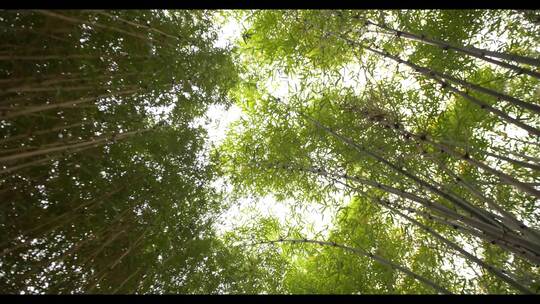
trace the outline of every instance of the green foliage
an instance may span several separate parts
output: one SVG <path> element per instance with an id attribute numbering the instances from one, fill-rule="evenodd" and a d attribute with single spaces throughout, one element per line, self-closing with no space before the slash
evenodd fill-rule
<path id="1" fill-rule="evenodd" d="M 430 78 L 403 65 L 363 49 L 362 45 L 386 51 L 410 62 L 535 104 L 538 79 L 514 73 L 459 52 L 389 34 L 379 28 L 364 25 L 365 18 L 392 28 L 464 47 L 473 46 L 534 57 L 534 35 L 514 23 L 516 13 L 505 11 L 452 10 L 447 11 L 277 11 L 249 12 L 249 24 L 237 54 L 245 68 L 243 72 L 244 83 L 235 89 L 233 95 L 245 116 L 232 126 L 225 141 L 214 154 L 223 165 L 223 173 L 229 177 L 236 193 L 247 195 L 274 195 L 280 199 L 293 198 L 296 204 L 327 204 L 332 200 L 343 211 L 334 222 L 334 228 L 322 236 L 327 240 L 380 252 L 382 256 L 456 293 L 507 293 L 515 291 L 498 277 L 466 259 L 419 227 L 374 203 L 373 196 L 389 200 L 404 208 L 430 213 L 430 209 L 403 198 L 346 178 L 331 178 L 320 172 L 337 172 L 349 177 L 360 177 L 412 193 L 462 214 L 467 214 L 448 199 L 418 183 L 384 162 L 381 158 L 445 192 L 484 210 L 493 210 L 447 170 L 505 209 L 538 229 L 538 219 L 533 210 L 536 199 L 499 180 L 494 175 L 419 138 L 426 138 L 474 158 L 521 181 L 538 182 L 538 171 L 502 161 L 499 149 L 528 151 L 522 155 L 538 155 L 537 137 L 524 135 L 522 141 L 509 140 L 509 124 L 467 99 L 443 89 Z M 283 282 L 290 293 L 432 293 L 433 289 L 410 276 L 382 265 L 367 257 L 360 257 L 338 248 L 284 243 L 278 246 L 292 262 Z M 517 280 L 534 291 L 536 270 L 521 268 L 520 263 L 532 264 L 500 247 L 483 241 L 466 232 L 418 214 L 413 217 L 443 237 L 495 266 L 528 279 Z M 530 111 L 469 88 L 457 86 L 472 96 L 534 126 L 538 126 L 540 122 Z M 278 77 L 299 80 L 299 87 L 283 92 L 273 90 L 266 85 Z M 360 67 L 350 87 L 351 77 L 341 72 L 344 67 Z M 351 139 L 355 144 L 376 154 L 378 159 L 355 148 L 343 138 Z M 356 196 L 350 202 L 340 198 L 343 194 L 354 195 L 369 193 L 370 198 Z M 513 42 L 522 40 L 525 48 L 518 50 Z M 496 41 L 499 36 L 512 37 L 506 41 Z M 259 235 L 263 239 L 275 239 L 274 235 Z M 402 128 L 418 137 L 398 132 Z M 292 246 L 298 249 L 293 252 L 285 251 Z"/>
<path id="2" fill-rule="evenodd" d="M 278 10 L 217 12 L 163 10 L 89 11 L 1 11 L 0 16 L 0 253 L 0 289 L 8 293 L 164 293 L 423 294 L 436 293 L 435 284 L 456 293 L 493 293 L 540 292 L 538 198 L 540 138 L 523 130 L 519 123 L 540 129 L 538 112 L 539 79 L 504 67 L 508 63 L 537 73 L 539 67 L 486 53 L 484 59 L 468 55 L 472 47 L 498 52 L 504 56 L 538 58 L 538 20 L 534 11 L 480 10 Z M 269 197 L 298 211 L 320 206 L 321 213 L 333 213 L 332 227 L 317 232 L 300 213 L 284 220 L 264 214 L 234 225 L 234 230 L 217 231 L 217 220 L 232 222 L 226 212 L 246 198 L 256 200 Z M 242 117 L 229 126 L 226 138 L 214 148 L 201 122 L 210 106 L 233 106 L 241 109 Z M 217 23 L 235 19 L 243 29 L 233 47 L 217 48 Z M 272 209 L 261 201 L 254 206 L 257 211 Z M 480 92 L 474 84 L 498 93 Z M 485 61 L 490 58 L 504 63 L 497 65 Z M 454 47 L 429 42 L 426 37 Z M 518 120 L 511 125 L 504 115 Z M 224 191 L 214 185 L 222 181 Z M 475 260 L 458 249 L 482 260 Z"/>
<path id="3" fill-rule="evenodd" d="M 86 97 L 95 97 L 91 101 L 68 107 L 37 111 L 33 114 L 2 120 L 2 154 L 9 155 L 86 142 L 101 136 L 109 139 L 103 144 L 91 145 L 81 151 L 66 149 L 61 153 L 50 152 L 2 163 L 4 169 L 15 169 L 2 174 L 2 217 L 0 222 L 2 257 L 2 291 L 9 293 L 195 293 L 216 292 L 224 278 L 218 277 L 201 286 L 207 280 L 205 266 L 220 269 L 227 266 L 226 261 L 214 255 L 239 255 L 222 244 L 214 233 L 213 222 L 222 208 L 222 195 L 208 185 L 216 178 L 215 169 L 204 160 L 205 130 L 194 124 L 195 119 L 202 116 L 210 104 L 229 104 L 228 91 L 236 82 L 236 70 L 227 50 L 212 47 L 216 38 L 209 14 L 201 12 L 173 11 L 125 11 L 91 12 L 85 11 L 25 12 L 1 12 L 6 59 L 1 61 L 3 115 L 46 104 L 54 104 Z M 111 93 L 126 89 L 133 88 L 133 94 L 108 97 Z M 128 138 L 115 139 L 130 132 L 136 132 Z"/>

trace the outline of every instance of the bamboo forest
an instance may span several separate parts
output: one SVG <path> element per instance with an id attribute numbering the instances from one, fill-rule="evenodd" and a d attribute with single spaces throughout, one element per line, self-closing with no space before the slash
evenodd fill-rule
<path id="1" fill-rule="evenodd" d="M 0 294 L 540 294 L 540 11 L 524 10 L 147 10 L 1 10 L 0 18 Z"/>

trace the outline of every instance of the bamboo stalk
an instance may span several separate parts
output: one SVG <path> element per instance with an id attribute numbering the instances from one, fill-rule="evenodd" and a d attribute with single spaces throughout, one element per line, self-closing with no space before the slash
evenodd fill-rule
<path id="1" fill-rule="evenodd" d="M 62 44 L 71 43 L 72 41 L 51 34 L 36 30 L 36 29 L 27 28 L 15 27 L 10 27 L 0 26 L 0 28 L 3 28 L 8 30 L 11 31 L 26 32 L 31 34 L 49 38 L 49 39 L 53 39 L 61 42 Z"/>
<path id="2" fill-rule="evenodd" d="M 332 242 L 321 241 L 305 239 L 280 239 L 278 240 L 267 241 L 255 243 L 258 244 L 270 244 L 283 242 L 300 243 L 310 243 L 317 244 L 325 246 L 331 246 L 349 251 L 361 256 L 365 256 L 370 258 L 393 269 L 400 271 L 405 274 L 412 277 L 426 285 L 431 287 L 439 293 L 444 294 L 451 294 L 450 291 L 440 286 L 431 280 L 424 277 L 416 273 L 405 267 L 386 259 L 381 256 L 372 253 L 366 250 L 359 247 L 350 247 Z"/>
<path id="3" fill-rule="evenodd" d="M 95 22 L 82 20 L 74 17 L 70 17 L 54 12 L 46 10 L 34 10 L 37 12 L 47 16 L 56 18 L 73 23 L 85 24 L 90 26 L 94 26 L 98 28 L 105 29 L 123 34 L 141 39 L 147 42 L 149 41 L 147 37 L 110 26 L 103 25 Z"/>
<path id="4" fill-rule="evenodd" d="M 356 42 L 350 39 L 331 33 L 330 34 L 351 44 L 359 46 L 369 51 L 393 60 L 399 63 L 404 64 L 425 75 L 430 78 L 439 77 L 448 81 L 456 83 L 468 88 L 490 95 L 498 99 L 505 100 L 517 106 L 519 106 L 532 111 L 540 115 L 540 106 L 493 90 L 474 84 L 440 72 L 435 71 L 426 67 L 419 66 L 409 61 L 400 58 L 387 52 L 384 52 Z"/>
<path id="5" fill-rule="evenodd" d="M 164 36 L 177 40 L 181 40 L 181 38 L 176 36 L 171 35 L 153 27 L 146 25 L 142 25 L 126 19 L 122 18 L 118 16 L 107 13 L 103 11 L 91 11 L 108 17 L 114 19 L 116 19 L 126 24 L 132 25 L 138 29 L 140 29 L 144 28 Z"/>
<path id="6" fill-rule="evenodd" d="M 87 140 L 58 140 L 60 141 L 55 141 L 51 143 L 45 144 L 38 146 L 24 146 L 13 148 L 0 150 L 0 158 L 2 156 L 1 155 L 8 154 L 14 152 L 18 152 L 20 153 L 30 151 L 35 151 L 41 149 L 47 149 L 52 147 L 56 147 L 76 144 L 81 143 L 85 143 L 89 141 Z M 91 141 L 94 138 L 90 138 Z M 114 133 L 111 135 L 114 136 Z"/>
<path id="7" fill-rule="evenodd" d="M 13 61 L 17 60 L 24 61 L 29 60 L 27 61 L 46 60 L 55 60 L 76 59 L 91 59 L 100 58 L 100 56 L 94 55 L 85 55 L 81 54 L 73 55 L 17 55 L 11 54 L 13 55 L 0 55 L 0 61 Z"/>
<path id="8" fill-rule="evenodd" d="M 492 157 L 500 159 L 518 166 L 527 168 L 532 169 L 538 171 L 540 171 L 540 165 L 538 164 L 533 164 L 526 162 L 514 159 L 501 155 L 489 152 L 486 151 L 485 154 Z"/>
<path id="9" fill-rule="evenodd" d="M 76 212 L 81 209 L 86 207 L 91 206 L 90 208 L 94 208 L 98 206 L 103 203 L 106 198 L 111 196 L 123 190 L 127 185 L 121 185 L 118 189 L 108 192 L 96 199 L 91 200 L 85 203 L 79 205 L 70 211 L 62 214 L 45 223 L 39 225 L 22 233 L 22 234 L 27 236 L 32 235 L 34 231 L 47 226 L 53 223 L 58 222 L 57 224 L 39 233 L 42 235 L 49 233 L 72 222 L 72 221 L 83 214 Z M 28 245 L 25 243 L 19 243 L 18 245 L 6 248 L 0 253 L 0 257 L 6 255 L 14 250 Z M 6 241 L 2 243 L 2 246 L 9 244 L 10 241 Z M 67 220 L 62 221 L 65 217 Z M 71 215 L 71 217 L 66 217 Z"/>
<path id="10" fill-rule="evenodd" d="M 51 259 L 48 259 L 44 261 L 40 261 L 40 265 L 44 265 L 49 264 L 53 262 L 63 261 L 68 257 L 75 253 L 85 244 L 95 239 L 98 239 L 104 235 L 108 230 L 112 230 L 112 226 L 106 226 L 98 231 L 97 233 L 92 233 L 91 236 L 84 239 L 78 242 L 68 250 L 60 255 Z M 128 214 L 129 208 L 126 209 L 116 216 L 113 220 L 109 225 L 115 224 L 116 222 L 120 221 Z M 41 268 L 36 267 L 35 269 L 24 275 L 21 279 L 23 280 L 38 272 Z"/>
<path id="11" fill-rule="evenodd" d="M 137 246 L 146 234 L 148 230 L 148 228 L 146 228 L 144 232 L 139 236 L 132 246 L 127 249 L 118 259 L 113 262 L 113 263 L 109 268 L 109 270 L 111 270 L 115 268 L 123 259 L 126 256 Z"/>
<path id="12" fill-rule="evenodd" d="M 59 157 L 62 154 L 58 154 L 56 155 L 52 155 L 41 158 L 30 162 L 26 162 L 22 164 L 13 166 L 0 170 L 0 174 L 5 174 L 14 172 L 18 170 L 24 169 L 45 163 L 46 163 Z M 71 150 L 70 149 L 70 153 L 77 153 L 86 150 L 98 147 L 96 146 L 86 146 L 84 147 Z"/>
<path id="13" fill-rule="evenodd" d="M 132 88 L 117 92 L 113 92 L 108 94 L 104 94 L 97 96 L 84 97 L 74 100 L 58 103 L 54 103 L 36 106 L 30 107 L 20 111 L 12 112 L 3 115 L 0 119 L 12 119 L 20 116 L 27 115 L 33 113 L 45 111 L 54 109 L 74 107 L 80 104 L 85 103 L 90 101 L 94 101 L 100 98 L 111 97 L 118 95 L 123 95 L 136 93 L 137 89 Z"/>
<path id="14" fill-rule="evenodd" d="M 0 85 L 10 85 L 14 86 L 14 84 L 27 83 L 33 81 L 37 81 L 37 84 L 42 85 L 53 84 L 64 81 L 69 81 L 69 78 L 61 78 L 67 76 L 79 76 L 83 74 L 79 73 L 75 73 L 73 74 L 47 75 L 43 75 L 26 77 L 10 78 L 6 78 L 0 79 Z"/>
<path id="15" fill-rule="evenodd" d="M 318 127 L 321 128 L 357 151 L 367 155 L 386 165 L 395 171 L 409 178 L 427 190 L 444 198 L 470 213 L 476 217 L 488 223 L 494 224 L 493 219 L 485 216 L 484 214 L 471 204 L 451 193 L 447 193 L 412 174 L 375 153 L 372 152 L 357 144 L 350 139 L 339 134 L 310 117 L 300 112 L 297 112 L 302 116 L 313 123 Z"/>
<path id="16" fill-rule="evenodd" d="M 366 46 L 360 46 L 365 49 L 382 56 L 393 60 L 399 63 L 404 64 L 425 75 L 430 78 L 439 77 L 446 80 L 463 86 L 464 87 L 478 91 L 492 96 L 498 99 L 505 100 L 515 105 L 532 111 L 540 115 L 540 106 L 527 102 L 521 100 L 493 90 L 480 86 L 471 83 L 443 73 L 424 67 L 419 66 L 408 61 L 400 58 L 387 52 L 385 52 Z M 351 41 L 350 39 L 346 39 L 347 41 Z"/>
<path id="17" fill-rule="evenodd" d="M 490 105 L 456 88 L 444 81 L 436 77 L 430 77 L 434 80 L 439 83 L 441 87 L 445 88 L 454 93 L 468 100 L 477 105 L 481 108 L 497 116 L 502 120 L 509 123 L 513 124 L 527 131 L 531 134 L 535 136 L 540 136 L 540 129 L 530 126 L 498 109 L 493 107 Z"/>
<path id="18" fill-rule="evenodd" d="M 51 87 L 51 85 L 56 85 L 66 83 L 75 82 L 88 83 L 95 80 L 104 79 L 115 79 L 116 77 L 120 77 L 134 75 L 138 75 L 151 74 L 148 72 L 142 72 L 140 73 L 132 72 L 129 73 L 117 73 L 108 75 L 104 75 L 92 77 L 86 77 L 66 78 L 58 77 L 58 75 L 49 77 L 40 81 L 30 84 L 28 83 L 33 79 L 39 79 L 31 77 L 27 78 L 19 78 L 24 82 L 0 90 L 7 93 L 17 92 L 18 93 L 35 92 L 54 91 L 65 87 Z M 81 73 L 69 75 L 72 76 L 82 75 Z"/>
<path id="19" fill-rule="evenodd" d="M 518 235 L 510 235 L 505 231 L 477 220 L 459 214 L 439 204 L 434 203 L 411 193 L 386 185 L 377 182 L 356 177 L 349 176 L 345 174 L 341 175 L 333 174 L 321 169 L 312 169 L 294 168 L 295 170 L 304 171 L 336 178 L 341 178 L 365 184 L 416 202 L 436 212 L 453 219 L 461 221 L 483 232 L 475 236 L 485 239 L 489 234 L 493 239 L 500 240 L 499 245 L 502 242 L 509 242 L 513 246 L 507 246 L 507 250 L 519 254 L 523 251 L 519 248 L 526 248 L 534 254 L 528 255 L 528 259 L 534 263 L 538 263 L 540 260 L 537 255 L 539 251 L 539 245 L 522 238 Z M 455 224 L 450 225 L 455 228 Z M 491 241 L 491 238 L 486 241 Z"/>
<path id="20" fill-rule="evenodd" d="M 490 147 L 490 149 L 509 154 L 522 158 L 530 162 L 534 162 L 536 164 L 540 164 L 540 158 L 538 158 L 523 154 L 513 151 L 499 147 Z"/>
<path id="21" fill-rule="evenodd" d="M 467 259 L 471 261 L 484 268 L 516 289 L 525 294 L 534 294 L 530 289 L 514 280 L 510 277 L 505 274 L 499 269 L 478 258 L 462 248 L 462 247 L 447 239 L 427 226 L 406 215 L 390 205 L 391 204 L 386 204 L 387 207 L 395 212 L 402 217 L 421 228 L 433 236 L 438 239 L 451 248 L 457 251 L 463 255 Z"/>
<path id="22" fill-rule="evenodd" d="M 140 266 L 136 271 L 131 274 L 124 280 L 122 282 L 112 293 L 113 294 L 117 294 L 119 290 L 121 290 L 124 285 L 140 272 L 142 269 Z"/>
<path id="23" fill-rule="evenodd" d="M 486 50 L 469 46 L 460 46 L 446 42 L 427 37 L 425 34 L 416 34 L 402 30 L 397 30 L 383 24 L 379 24 L 366 19 L 364 19 L 358 16 L 357 19 L 363 19 L 366 25 L 373 25 L 384 30 L 390 31 L 398 37 L 421 42 L 427 44 L 439 47 L 445 50 L 453 50 L 500 66 L 514 71 L 518 73 L 526 74 L 534 77 L 540 79 L 540 73 L 498 60 L 487 57 L 488 56 L 508 60 L 514 61 L 516 62 L 540 67 L 540 60 L 534 58 L 513 54 Z"/>
<path id="24" fill-rule="evenodd" d="M 525 294 L 534 294 L 531 290 L 525 286 L 519 283 L 507 275 L 506 275 L 504 271 L 498 268 L 493 266 L 486 262 L 478 258 L 467 251 L 457 244 L 449 240 L 429 227 L 410 217 L 400 211 L 389 203 L 382 200 L 377 199 L 376 202 L 380 205 L 393 211 L 402 217 L 406 219 L 415 225 L 419 227 L 442 242 L 449 247 L 457 251 L 462 254 L 465 258 L 475 263 L 481 267 L 484 268 L 510 285 L 521 292 Z M 348 187 L 352 187 L 346 184 L 341 183 Z"/>
<path id="25" fill-rule="evenodd" d="M 121 254 L 119 258 L 118 258 L 114 261 L 109 266 L 105 268 L 99 273 L 93 276 L 98 278 L 91 284 L 90 288 L 88 288 L 86 292 L 90 293 L 96 288 L 99 283 L 115 266 L 121 262 L 123 258 L 129 254 L 133 249 L 137 247 L 140 242 L 146 234 L 148 230 L 148 226 L 142 234 L 138 237 L 134 243 Z"/>
<path id="26" fill-rule="evenodd" d="M 0 140 L 0 145 L 2 145 L 8 142 L 26 138 L 28 137 L 41 135 L 57 131 L 70 129 L 72 128 L 81 126 L 85 124 L 85 122 L 78 122 L 80 123 L 76 123 L 67 125 L 62 125 L 54 127 L 50 129 L 34 132 L 31 131 L 24 134 L 17 135 L 15 136 L 11 136 L 4 139 Z"/>
<path id="27" fill-rule="evenodd" d="M 375 119 L 375 115 L 370 117 L 368 111 L 364 111 L 360 111 L 362 115 L 372 121 L 376 121 L 381 124 L 386 128 L 399 131 L 398 133 L 409 139 L 416 139 L 417 145 L 421 142 L 420 138 L 424 138 L 424 141 L 428 141 L 429 139 L 426 134 L 421 136 L 410 132 L 406 130 L 402 123 L 394 122 L 390 121 L 386 118 L 389 115 L 379 114 Z M 514 224 L 517 220 L 511 214 L 507 212 L 501 207 L 492 200 L 484 197 L 477 191 L 468 187 L 468 188 L 474 194 L 479 197 L 491 207 L 500 212 L 506 217 L 511 219 Z M 451 175 L 457 182 L 464 183 L 463 181 L 452 173 L 446 168 L 447 174 Z M 494 217 L 494 214 L 485 211 L 485 215 L 489 217 Z M 357 108 L 353 106 L 347 109 L 357 110 Z M 420 153 L 421 157 L 426 158 L 426 154 Z M 438 162 L 438 166 L 444 166 L 442 163 Z M 519 228 L 520 227 L 526 228 L 526 226 L 520 224 Z M 505 227 L 510 230 L 513 228 Z M 442 187 L 441 185 L 438 186 Z"/>
<path id="28" fill-rule="evenodd" d="M 479 106 L 483 109 L 491 113 L 496 115 L 503 120 L 526 130 L 530 133 L 540 137 L 540 129 L 530 126 L 514 118 L 484 102 L 466 93 L 459 90 L 451 85 L 446 81 L 439 79 L 439 77 L 453 81 L 472 88 L 483 90 L 484 93 L 488 94 L 486 90 L 490 91 L 492 96 L 506 100 L 516 105 L 530 109 L 537 113 L 540 113 L 540 106 L 519 100 L 503 94 L 483 88 L 444 74 L 436 72 L 427 68 L 418 66 L 391 54 L 374 49 L 363 45 L 359 46 L 363 48 L 387 58 L 391 59 L 399 63 L 404 64 L 412 68 L 416 71 L 434 80 L 440 84 L 442 88 L 445 88 L 461 96 Z M 335 36 L 349 42 L 354 45 L 359 45 L 350 39 L 332 34 Z"/>
<path id="29" fill-rule="evenodd" d="M 503 219 L 507 224 L 520 231 L 527 236 L 536 240 L 537 242 L 540 241 L 540 234 L 533 229 L 527 226 L 522 222 L 517 219 L 513 214 L 507 211 L 498 204 L 497 204 L 493 198 L 488 198 L 479 190 L 463 178 L 458 176 L 454 173 L 450 171 L 447 167 L 440 163 L 439 162 L 439 166 L 449 175 L 462 185 L 474 195 L 484 202 L 489 206 L 497 211 L 501 214 Z"/>
<path id="30" fill-rule="evenodd" d="M 381 123 L 390 128 L 399 132 L 406 137 L 413 138 L 419 141 L 427 143 L 437 148 L 441 151 L 462 160 L 466 161 L 472 165 L 484 170 L 497 177 L 498 177 L 501 182 L 511 185 L 520 190 L 530 194 L 540 199 L 540 192 L 533 187 L 516 179 L 505 173 L 492 168 L 484 163 L 471 157 L 468 153 L 461 153 L 444 144 L 437 142 L 427 134 L 416 134 L 406 130 L 402 124 L 396 123 L 386 122 L 382 120 L 377 120 Z M 485 152 L 486 154 L 490 154 L 489 152 Z"/>
<path id="31" fill-rule="evenodd" d="M 110 137 L 108 136 L 95 138 L 90 140 L 74 144 L 64 146 L 56 147 L 52 147 L 35 151 L 26 152 L 0 157 L 0 162 L 5 162 L 27 158 L 51 153 L 58 152 L 66 151 L 82 147 L 100 145 L 112 140 L 119 140 L 127 137 L 131 135 L 138 134 L 144 131 L 139 130 L 118 134 L 115 138 L 115 136 Z"/>
<path id="32" fill-rule="evenodd" d="M 481 231 L 486 234 L 505 241 L 512 243 L 521 247 L 527 248 L 536 254 L 540 253 L 540 243 L 521 238 L 521 236 L 516 234 L 510 234 L 503 229 L 489 225 L 485 223 L 459 214 L 441 205 L 437 204 L 413 194 L 393 187 L 368 180 L 356 177 L 333 175 L 333 176 L 347 179 L 353 181 L 372 186 L 397 195 L 404 198 L 417 202 L 426 207 L 451 218 L 461 221 Z M 324 170 L 325 174 L 330 174 L 325 171 Z"/>
<path id="33" fill-rule="evenodd" d="M 87 265 L 89 261 L 90 263 L 94 258 L 102 252 L 104 248 L 105 248 L 123 234 L 127 232 L 126 231 L 125 227 L 121 229 L 116 233 L 112 235 L 96 250 L 88 257 L 82 261 L 80 265 Z"/>

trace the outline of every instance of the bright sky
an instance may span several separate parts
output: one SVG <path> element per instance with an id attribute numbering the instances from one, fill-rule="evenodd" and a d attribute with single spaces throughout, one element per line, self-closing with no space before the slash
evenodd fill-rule
<path id="1" fill-rule="evenodd" d="M 240 225 L 247 222 L 254 217 L 262 216 L 267 217 L 271 216 L 276 218 L 283 224 L 292 220 L 293 215 L 300 211 L 294 209 L 294 201 L 288 200 L 281 202 L 278 201 L 271 195 L 260 198 L 248 197 L 240 199 L 240 201 L 233 204 L 229 210 L 223 214 L 218 222 L 217 228 L 220 233 L 233 230 Z M 216 145 L 222 142 L 226 136 L 226 132 L 230 124 L 240 118 L 242 114 L 241 108 L 233 104 L 228 110 L 221 106 L 211 106 L 206 114 L 208 123 L 203 125 L 208 132 L 209 144 Z M 323 212 L 320 205 L 313 204 L 306 206 L 301 212 L 301 217 L 304 222 L 304 233 L 309 237 L 313 232 L 328 231 L 335 211 L 330 207 Z M 242 28 L 238 22 L 230 18 L 221 25 L 220 34 L 215 46 L 222 47 L 226 47 L 233 44 L 235 40 L 241 37 Z M 277 81 L 267 84 L 267 88 L 274 96 L 281 97 L 285 97 L 289 91 L 289 86 L 292 82 L 290 78 L 282 77 Z M 231 188 L 224 185 L 224 180 L 219 180 L 215 185 L 220 187 Z"/>
<path id="2" fill-rule="evenodd" d="M 277 218 L 283 225 L 295 218 L 293 215 L 300 211 L 294 209 L 295 202 L 292 200 L 288 200 L 281 202 L 277 201 L 271 194 L 261 198 L 243 198 L 238 202 L 232 205 L 230 209 L 222 215 L 217 227 L 218 231 L 222 233 L 232 230 L 256 216 L 271 217 Z M 230 123 L 239 119 L 242 114 L 241 109 L 235 105 L 226 110 L 222 107 L 216 106 L 211 106 L 207 114 L 210 123 L 205 126 L 208 132 L 209 139 L 212 144 L 218 144 L 222 142 L 225 137 L 226 131 Z M 329 231 L 335 210 L 329 207 L 323 212 L 320 205 L 307 205 L 301 212 L 301 217 L 304 222 L 304 227 L 303 231 L 307 236 L 311 236 L 314 232 Z M 224 47 L 240 37 L 242 29 L 238 23 L 233 21 L 228 21 L 221 29 L 221 34 L 218 39 L 217 46 Z M 290 78 L 282 77 L 277 81 L 267 84 L 268 91 L 277 97 L 285 97 L 289 91 L 289 86 L 292 82 Z"/>
<path id="3" fill-rule="evenodd" d="M 293 209 L 294 201 L 290 200 L 279 202 L 271 195 L 260 198 L 244 198 L 232 205 L 230 209 L 222 215 L 216 228 L 222 233 L 232 230 L 255 216 L 269 216 L 276 217 L 283 224 L 295 217 L 298 211 Z M 202 124 L 208 132 L 209 144 L 217 145 L 224 140 L 229 125 L 240 118 L 242 114 L 241 109 L 235 105 L 226 110 L 221 106 L 212 106 L 208 109 L 206 124 Z M 317 204 L 306 205 L 300 214 L 304 222 L 302 225 L 306 227 L 303 231 L 308 237 L 316 233 L 327 235 L 332 225 L 332 220 L 337 210 L 336 206 L 323 209 Z M 217 19 L 222 21 L 216 46 L 225 48 L 234 44 L 235 40 L 240 39 L 242 30 L 242 25 L 231 18 L 225 19 L 218 15 Z M 275 97 L 284 98 L 299 85 L 299 79 L 294 79 L 284 74 L 278 72 L 275 76 L 265 84 L 268 91 Z M 351 63 L 341 69 L 340 73 L 342 77 L 341 81 L 344 87 L 349 87 L 359 91 L 366 82 L 365 75 L 362 71 L 362 67 L 356 63 Z M 224 185 L 224 180 L 219 180 L 215 186 L 229 188 Z M 339 195 L 343 200 L 343 204 L 348 203 L 348 198 Z M 384 77 L 379 74 L 374 77 Z"/>

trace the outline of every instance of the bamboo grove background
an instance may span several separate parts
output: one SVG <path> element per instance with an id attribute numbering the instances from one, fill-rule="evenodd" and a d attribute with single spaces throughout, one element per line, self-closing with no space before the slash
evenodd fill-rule
<path id="1" fill-rule="evenodd" d="M 323 11 L 230 11 L 223 15 L 243 23 L 243 34 L 232 48 L 216 48 L 215 11 L 0 11 L 0 236 L 0 291 L 7 293 L 530 293 L 540 292 L 540 203 L 540 16 L 534 11 L 473 10 L 421 11 Z M 256 218 L 221 236 L 213 225 L 228 206 L 244 196 L 262 197 L 269 194 L 300 206 L 311 204 L 337 208 L 332 229 L 307 237 L 301 224 L 285 225 L 274 218 Z M 205 130 L 195 123 L 213 105 L 241 107 L 243 118 L 232 124 L 222 145 L 208 149 Z M 266 86 L 280 77 L 287 79 L 288 93 L 281 97 Z M 225 193 L 211 185 L 218 178 L 225 179 L 233 193 Z M 462 275 L 466 267 L 475 275 Z"/>

